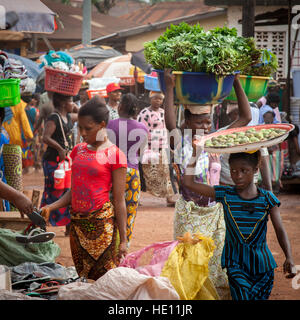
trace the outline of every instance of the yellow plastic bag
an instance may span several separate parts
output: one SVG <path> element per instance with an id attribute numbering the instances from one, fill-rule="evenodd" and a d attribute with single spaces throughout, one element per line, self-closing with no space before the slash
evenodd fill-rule
<path id="1" fill-rule="evenodd" d="M 213 240 L 209 237 L 205 237 L 200 234 L 193 234 L 193 239 L 189 233 L 186 233 L 183 238 L 178 238 L 180 242 L 171 253 L 163 268 L 161 275 L 168 278 L 182 300 L 218 300 L 220 299 L 214 286 L 208 276 L 209 274 L 208 263 L 213 254 L 215 247 Z"/>

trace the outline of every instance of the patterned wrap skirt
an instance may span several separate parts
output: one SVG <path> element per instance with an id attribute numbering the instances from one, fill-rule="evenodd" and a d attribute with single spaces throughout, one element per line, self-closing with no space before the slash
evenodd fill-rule
<path id="1" fill-rule="evenodd" d="M 262 274 L 254 275 L 250 275 L 242 269 L 233 267 L 231 268 L 227 268 L 227 273 L 230 287 L 231 295 L 233 300 L 266 300 L 269 298 L 271 291 L 273 287 L 274 275 L 274 269 Z"/>
<path id="2" fill-rule="evenodd" d="M 139 170 L 132 168 L 127 168 L 126 183 L 126 191 L 125 196 L 127 212 L 127 245 L 129 249 L 130 242 L 132 238 L 133 229 L 139 203 L 141 187 Z"/>
<path id="3" fill-rule="evenodd" d="M 282 175 L 284 165 L 283 160 L 283 155 L 281 151 L 282 150 L 275 150 L 269 155 L 270 163 L 269 161 L 270 167 L 271 179 L 273 183 L 279 183 L 279 182 L 281 178 L 281 173 Z"/>
<path id="4" fill-rule="evenodd" d="M 44 190 L 41 203 L 41 207 L 48 205 L 53 203 L 63 196 L 69 189 L 57 190 L 54 187 L 54 172 L 58 166 L 58 162 L 43 160 L 43 168 L 45 180 L 44 185 Z M 54 211 L 50 213 L 49 221 L 52 226 L 64 226 L 70 224 L 70 212 L 68 207 L 64 207 Z"/>
<path id="5" fill-rule="evenodd" d="M 100 210 L 83 215 L 79 213 L 72 212 L 71 215 L 70 238 L 70 244 L 73 261 L 77 272 L 80 277 L 96 280 L 106 273 L 109 270 L 118 266 L 120 262 L 118 256 L 119 247 L 120 241 L 118 229 L 116 225 L 114 214 L 114 209 L 112 203 L 108 200 Z"/>
<path id="6" fill-rule="evenodd" d="M 221 262 L 221 258 L 224 244 L 226 229 L 225 225 L 223 207 L 221 203 L 218 203 L 210 207 L 200 207 L 192 201 L 187 201 L 181 196 L 176 202 L 175 208 L 174 225 L 174 237 L 175 241 L 179 237 L 183 236 L 185 232 L 196 233 L 200 233 L 205 236 L 212 238 L 216 247 L 212 257 L 209 262 L 209 277 L 218 293 L 221 300 L 227 300 L 231 299 L 227 275 L 224 269 L 222 269 Z"/>
<path id="7" fill-rule="evenodd" d="M 23 168 L 25 168 L 30 167 L 34 165 L 34 146 L 33 142 L 30 141 L 30 142 L 23 138 L 22 139 L 22 164 Z"/>
<path id="8" fill-rule="evenodd" d="M 22 150 L 19 145 L 3 144 L 2 154 L 4 166 L 4 176 L 8 185 L 21 192 L 23 192 L 23 187 L 22 164 Z M 9 204 L 9 202 L 5 200 L 5 207 L 12 211 L 19 211 L 13 204 Z"/>
<path id="9" fill-rule="evenodd" d="M 142 166 L 143 174 L 145 182 L 146 187 L 146 191 L 154 196 L 164 198 L 169 197 L 174 195 L 174 192 L 171 180 L 170 173 L 169 162 L 167 154 L 164 149 L 159 152 L 159 163 L 143 163 Z"/>

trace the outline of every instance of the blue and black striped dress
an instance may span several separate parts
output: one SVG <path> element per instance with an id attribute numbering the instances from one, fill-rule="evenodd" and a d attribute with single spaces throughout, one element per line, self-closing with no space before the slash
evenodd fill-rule
<path id="1" fill-rule="evenodd" d="M 216 201 L 221 202 L 224 208 L 224 218 L 226 225 L 226 233 L 224 246 L 221 260 L 222 268 L 226 268 L 231 292 L 232 299 L 237 300 L 259 300 L 268 299 L 273 286 L 274 274 L 274 270 L 277 266 L 272 254 L 267 245 L 266 239 L 268 216 L 272 207 L 280 205 L 280 201 L 276 198 L 272 192 L 258 188 L 258 196 L 253 199 L 244 199 L 239 196 L 235 187 L 225 186 L 215 186 Z"/>

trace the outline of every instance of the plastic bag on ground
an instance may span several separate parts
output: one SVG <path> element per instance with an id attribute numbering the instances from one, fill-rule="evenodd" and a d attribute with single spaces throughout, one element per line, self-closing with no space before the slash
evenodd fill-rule
<path id="1" fill-rule="evenodd" d="M 77 282 L 65 285 L 59 289 L 57 300 L 178 300 L 180 299 L 178 294 L 171 284 L 168 278 L 160 277 L 155 277 L 144 275 L 131 268 L 118 267 L 110 270 L 96 281 L 93 283 L 87 283 Z"/>
<path id="2" fill-rule="evenodd" d="M 122 267 L 126 267 L 133 268 L 142 274 L 153 276 L 160 276 L 162 269 L 170 254 L 179 242 L 177 241 L 168 241 L 164 242 L 160 242 L 149 245 L 137 251 L 127 254 L 125 258 L 121 262 L 119 266 Z"/>
<path id="3" fill-rule="evenodd" d="M 186 233 L 179 243 L 171 253 L 163 268 L 161 275 L 163 277 L 167 277 L 179 295 L 181 300 L 219 300 L 219 296 L 213 284 L 209 278 L 209 274 L 208 263 L 213 254 L 215 247 L 213 240 L 211 238 L 205 237 L 199 234 L 195 234 L 193 239 L 189 233 Z"/>
<path id="4" fill-rule="evenodd" d="M 57 279 L 66 280 L 71 278 L 76 279 L 78 275 L 74 267 L 69 267 L 67 268 L 59 264 L 49 262 L 38 264 L 31 262 L 26 262 L 16 266 L 10 268 L 11 272 L 11 278 L 13 283 L 21 281 L 31 275 L 37 274 L 41 277 L 49 276 L 52 279 Z"/>
<path id="5" fill-rule="evenodd" d="M 25 245 L 16 241 L 16 235 L 23 235 L 23 232 L 16 231 L 9 229 L 4 229 L 0 228 L 0 264 L 8 266 L 16 266 L 25 262 L 33 262 L 37 263 L 50 262 L 55 262 L 55 260 L 59 255 L 61 250 L 59 246 L 52 240 L 47 242 L 41 243 L 30 243 Z"/>
<path id="6" fill-rule="evenodd" d="M 10 290 L 6 290 L 2 289 L 4 290 L 0 290 L 0 300 L 47 300 L 42 298 L 36 297 L 30 297 L 22 293 L 14 292 L 8 291 Z"/>

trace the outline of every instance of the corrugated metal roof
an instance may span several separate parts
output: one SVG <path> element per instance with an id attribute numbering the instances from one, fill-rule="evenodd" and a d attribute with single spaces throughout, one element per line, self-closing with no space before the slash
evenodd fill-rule
<path id="1" fill-rule="evenodd" d="M 243 5 L 244 1 L 245 0 L 204 0 L 204 2 L 206 5 L 213 6 L 239 6 Z M 288 6 L 288 1 L 286 0 L 256 0 L 256 6 Z M 300 4 L 300 0 L 291 0 L 291 6 Z"/>
<path id="2" fill-rule="evenodd" d="M 220 8 L 204 5 L 203 0 L 195 2 L 163 2 L 152 5 L 122 16 L 121 17 L 130 20 L 128 21 L 133 21 L 137 24 L 142 25 L 155 23 L 175 19 L 181 17 L 197 14 L 211 12 L 218 10 Z"/>
<path id="3" fill-rule="evenodd" d="M 48 36 L 49 39 L 74 40 L 81 40 L 82 36 L 82 18 L 83 12 L 82 8 L 78 7 L 74 7 L 57 2 L 54 2 L 50 0 L 40 0 L 58 15 L 64 26 L 64 29 L 58 23 L 58 29 L 52 34 Z M 96 9 L 92 9 L 92 13 L 91 34 L 92 38 L 97 38 L 101 37 L 120 31 L 124 29 L 132 28 L 138 25 L 132 21 L 127 20 L 98 13 Z"/>

